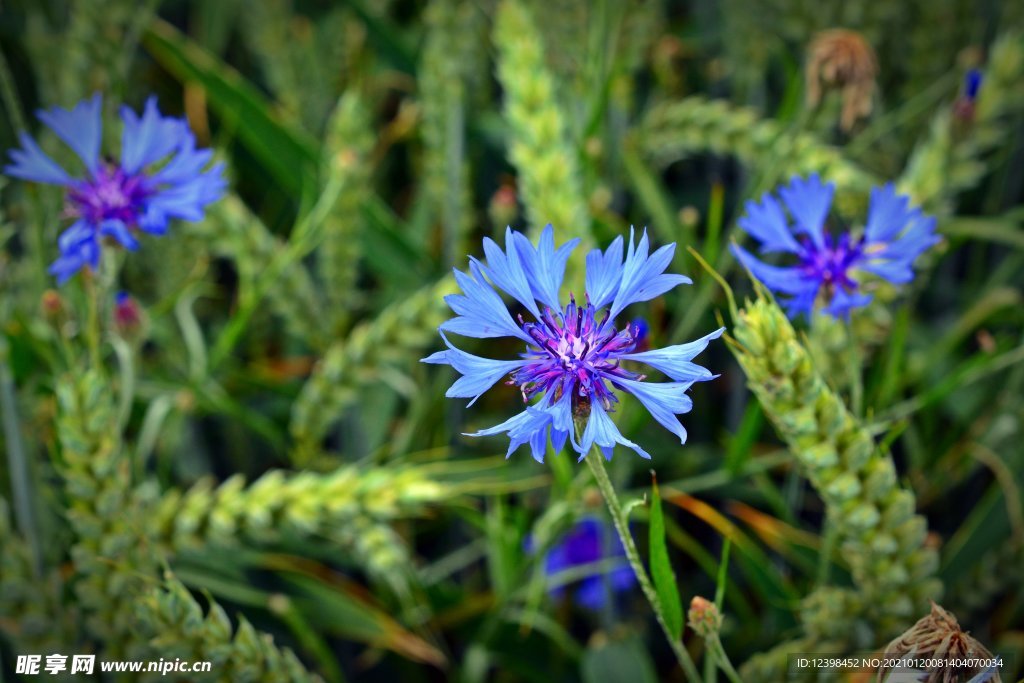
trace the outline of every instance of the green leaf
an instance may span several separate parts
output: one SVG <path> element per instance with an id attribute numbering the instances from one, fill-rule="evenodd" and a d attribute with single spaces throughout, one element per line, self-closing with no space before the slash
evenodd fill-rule
<path id="1" fill-rule="evenodd" d="M 668 629 L 676 639 L 681 638 L 683 626 L 683 612 L 676 579 L 670 563 L 667 549 L 665 525 L 660 495 L 656 478 L 652 474 L 652 499 L 649 524 L 649 559 L 653 581 Z"/>
<path id="2" fill-rule="evenodd" d="M 184 35 L 170 24 L 157 20 L 148 27 L 142 43 L 157 62 L 179 80 L 197 82 L 205 89 L 212 109 L 237 132 L 239 139 L 263 165 L 287 193 L 301 194 L 303 187 L 312 181 L 318 161 L 317 145 L 313 139 L 275 119 L 271 111 L 272 106 L 260 92 L 233 69 Z"/>
<path id="3" fill-rule="evenodd" d="M 584 683 L 617 683 L 621 681 L 629 681 L 633 683 L 655 683 L 658 679 L 649 653 L 645 650 L 641 641 L 633 634 L 622 640 L 611 640 L 588 649 L 584 654 L 581 664 L 581 677 Z"/>

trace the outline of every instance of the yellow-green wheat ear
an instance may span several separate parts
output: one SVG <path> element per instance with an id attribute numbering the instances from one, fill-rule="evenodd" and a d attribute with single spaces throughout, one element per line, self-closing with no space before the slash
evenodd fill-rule
<path id="1" fill-rule="evenodd" d="M 493 36 L 498 53 L 498 76 L 505 93 L 504 111 L 510 127 L 509 156 L 517 171 L 520 191 L 531 229 L 538 230 L 551 223 L 561 239 L 582 238 L 584 251 L 591 247 L 589 214 L 582 186 L 577 151 L 570 140 L 566 116 L 559 103 L 555 81 L 545 62 L 545 48 L 530 11 L 520 0 L 502 0 L 497 7 Z"/>
<path id="2" fill-rule="evenodd" d="M 915 494 L 899 485 L 891 455 L 876 445 L 872 436 L 819 375 L 806 348 L 800 342 L 791 323 L 779 307 L 762 295 L 739 311 L 732 331 L 738 344 L 729 345 L 747 377 L 748 384 L 809 481 L 825 503 L 827 519 L 836 527 L 841 555 L 850 568 L 857 592 L 855 601 L 847 591 L 819 595 L 805 606 L 804 624 L 820 632 L 807 634 L 815 643 L 829 636 L 846 637 L 845 648 L 869 647 L 899 631 L 941 591 L 941 584 L 934 576 L 939 562 L 935 551 L 924 544 L 927 527 L 925 519 L 915 513 Z M 828 621 L 816 613 L 823 609 L 834 615 L 838 603 L 840 611 L 849 609 L 846 619 L 864 622 L 870 630 L 865 642 L 849 642 L 855 635 L 852 629 L 845 634 L 813 628 Z"/>

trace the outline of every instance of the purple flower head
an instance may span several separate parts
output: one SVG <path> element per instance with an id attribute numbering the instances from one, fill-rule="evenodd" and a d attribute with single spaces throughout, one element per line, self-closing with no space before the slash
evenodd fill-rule
<path id="1" fill-rule="evenodd" d="M 18 135 L 22 148 L 9 151 L 12 163 L 3 169 L 6 174 L 30 181 L 63 186 L 65 190 L 65 215 L 75 221 L 58 239 L 60 256 L 49 268 L 61 284 L 83 267 L 97 268 L 100 258 L 101 238 L 109 237 L 130 251 L 138 248 L 137 230 L 157 235 L 165 234 L 170 219 L 178 218 L 191 221 L 202 220 L 205 206 L 222 196 L 225 186 L 222 163 L 206 168 L 212 157 L 212 150 L 195 148 L 195 139 L 185 120 L 161 116 L 154 97 L 149 98 L 141 117 L 125 106 L 121 110 L 123 125 L 120 162 L 100 158 L 102 99 L 97 95 L 80 102 L 71 111 L 56 107 L 37 115 L 83 161 L 84 173 L 73 177 L 42 151 L 33 138 L 23 131 Z"/>
<path id="2" fill-rule="evenodd" d="M 868 304 L 873 296 L 865 291 L 859 279 L 860 274 L 870 273 L 895 284 L 905 284 L 913 279 L 912 263 L 920 254 L 939 241 L 935 231 L 936 221 L 918 208 L 909 208 L 909 197 L 897 195 L 892 183 L 872 190 L 866 225 L 858 235 L 847 231 L 835 236 L 826 231 L 825 223 L 834 192 L 834 184 L 823 184 L 816 174 L 807 179 L 795 178 L 777 191 L 781 202 L 768 192 L 758 202 L 748 201 L 745 215 L 738 224 L 761 244 L 760 253 L 785 252 L 795 257 L 795 264 L 783 267 L 766 264 L 734 243 L 732 250 L 743 266 L 772 291 L 784 297 L 781 301 L 792 318 L 803 314 L 809 317 L 819 302 L 825 312 L 837 318 L 848 318 L 851 309 Z"/>
<path id="3" fill-rule="evenodd" d="M 686 432 L 675 416 L 689 411 L 693 405 L 686 392 L 694 382 L 712 379 L 715 375 L 690 361 L 724 331 L 720 329 L 694 342 L 648 351 L 637 350 L 641 327 L 631 324 L 618 330 L 614 318 L 629 304 L 651 300 L 680 284 L 690 284 L 688 277 L 663 273 L 672 259 L 675 245 L 665 245 L 650 255 L 646 232 L 635 246 L 632 233 L 624 258 L 623 239 L 619 236 L 604 253 L 597 249 L 587 255 L 586 294 L 581 303 L 572 296 L 564 309 L 558 302 L 566 261 L 579 240 L 555 248 L 553 227 L 546 226 L 536 247 L 523 235 L 507 228 L 505 250 L 488 238 L 484 242 L 486 264 L 470 257 L 470 273 L 454 272 L 463 293 L 445 298 L 457 316 L 441 325 L 441 336 L 449 349 L 432 354 L 423 362 L 450 365 L 463 375 L 449 389 L 445 396 L 476 399 L 506 375 L 508 384 L 517 386 L 527 408 L 500 424 L 469 436 L 483 436 L 506 432 L 511 440 L 507 454 L 529 442 L 534 459 L 542 463 L 549 435 L 554 449 L 560 452 L 568 439 L 581 459 L 597 444 L 609 460 L 615 444 L 628 446 L 645 458 L 651 457 L 640 446 L 623 437 L 608 415 L 618 401 L 617 391 L 631 394 L 663 425 L 685 442 Z M 494 360 L 469 354 L 452 345 L 445 332 L 479 338 L 516 337 L 527 345 L 519 360 Z M 663 373 L 672 381 L 655 383 L 621 365 L 625 361 L 643 363 Z M 515 299 L 533 319 L 513 318 L 495 287 Z M 578 439 L 574 429 L 574 419 L 586 425 Z"/>
<path id="4" fill-rule="evenodd" d="M 596 611 L 604 607 L 610 592 L 614 594 L 627 592 L 636 585 L 636 577 L 627 562 L 621 540 L 607 524 L 595 517 L 586 517 L 578 522 L 560 542 L 553 546 L 544 556 L 544 574 L 550 579 L 567 570 L 593 565 L 592 571 L 578 582 L 573 592 L 574 599 L 585 607 Z M 557 584 L 550 588 L 549 593 L 553 598 L 561 597 L 565 591 L 565 585 Z M 598 563 L 619 560 L 612 568 L 599 568 Z"/>

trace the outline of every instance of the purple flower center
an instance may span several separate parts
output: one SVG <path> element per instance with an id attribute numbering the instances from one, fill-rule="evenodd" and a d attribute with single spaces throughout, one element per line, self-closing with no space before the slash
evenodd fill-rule
<path id="1" fill-rule="evenodd" d="M 836 240 L 829 234 L 825 234 L 823 244 L 820 248 L 808 239 L 803 239 L 799 267 L 807 279 L 819 281 L 831 296 L 838 286 L 849 292 L 857 289 L 858 283 L 850 277 L 849 271 L 864 254 L 863 239 L 852 243 L 848 233 L 844 233 Z"/>
<path id="2" fill-rule="evenodd" d="M 634 351 L 640 330 L 634 325 L 620 331 L 616 330 L 607 311 L 599 323 L 596 318 L 597 311 L 588 299 L 587 306 L 578 306 L 573 297 L 563 312 L 557 313 L 548 307 L 538 322 L 524 322 L 520 316 L 521 327 L 536 343 L 536 348 L 529 348 L 523 356 L 529 362 L 513 374 L 510 383 L 519 386 L 525 402 L 539 393 L 549 394 L 556 401 L 568 392 L 573 398 L 573 409 L 585 408 L 596 398 L 608 410 L 617 400 L 607 382 L 614 382 L 616 378 L 636 380 L 644 377 L 623 369 L 619 366 L 621 355 Z"/>
<path id="3" fill-rule="evenodd" d="M 133 227 L 137 225 L 146 200 L 152 193 L 143 174 L 126 174 L 119 166 L 103 164 L 92 179 L 80 181 L 69 190 L 67 197 L 67 210 L 70 216 L 83 218 L 92 225 L 97 226 L 105 220 L 121 220 L 126 226 Z"/>

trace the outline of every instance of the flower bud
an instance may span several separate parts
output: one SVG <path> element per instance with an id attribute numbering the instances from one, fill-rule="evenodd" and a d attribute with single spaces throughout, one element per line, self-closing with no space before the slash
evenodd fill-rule
<path id="1" fill-rule="evenodd" d="M 142 315 L 140 308 L 134 298 L 122 291 L 117 293 L 115 300 L 115 305 L 113 315 L 114 329 L 122 336 L 130 336 L 135 334 L 141 327 Z"/>
<path id="2" fill-rule="evenodd" d="M 44 317 L 49 320 L 55 320 L 64 310 L 64 302 L 62 297 L 56 290 L 48 289 L 43 294 L 41 298 L 41 308 Z"/>
<path id="3" fill-rule="evenodd" d="M 693 596 L 687 615 L 688 625 L 699 635 L 704 638 L 718 634 L 722 624 L 722 617 L 715 604 L 700 596 Z"/>

